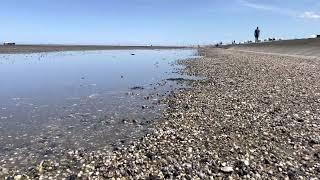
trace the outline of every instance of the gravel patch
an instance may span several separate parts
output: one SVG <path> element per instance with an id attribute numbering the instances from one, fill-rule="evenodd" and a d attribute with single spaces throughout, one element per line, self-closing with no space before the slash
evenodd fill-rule
<path id="1" fill-rule="evenodd" d="M 183 72 L 188 75 L 197 75 L 207 78 L 199 80 L 191 81 L 191 89 L 181 89 L 174 92 L 161 102 L 168 105 L 160 121 L 156 124 L 151 132 L 138 141 L 116 147 L 111 151 L 104 151 L 84 152 L 80 150 L 65 151 L 65 157 L 57 161 L 46 160 L 22 172 L 0 168 L 0 175 L 12 175 L 7 179 L 36 179 L 109 179 L 116 178 L 139 179 L 315 179 L 319 178 L 320 170 L 320 61 L 300 58 L 257 54 L 218 49 L 204 49 L 205 57 L 179 62 L 186 66 Z"/>

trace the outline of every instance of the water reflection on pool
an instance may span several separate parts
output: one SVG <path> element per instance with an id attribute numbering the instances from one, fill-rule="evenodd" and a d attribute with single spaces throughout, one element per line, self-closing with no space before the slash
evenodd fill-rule
<path id="1" fill-rule="evenodd" d="M 187 58 L 195 54 L 195 50 L 117 50 L 115 51 L 66 52 L 19 55 L 0 55 L 0 143 L 4 146 L 0 146 L 0 166 L 17 166 L 26 165 L 42 158 L 57 158 L 68 149 L 81 148 L 88 149 L 107 148 L 119 142 L 124 142 L 141 136 L 150 122 L 159 117 L 162 106 L 159 100 L 165 93 L 178 87 L 175 82 L 163 81 L 168 78 L 181 76 L 172 72 L 178 67 L 173 65 L 175 60 Z"/>

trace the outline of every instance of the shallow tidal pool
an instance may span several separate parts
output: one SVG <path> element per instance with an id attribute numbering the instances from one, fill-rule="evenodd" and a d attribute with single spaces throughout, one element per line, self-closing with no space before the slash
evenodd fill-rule
<path id="1" fill-rule="evenodd" d="M 10 168 L 26 166 L 31 163 L 38 163 L 39 160 L 48 158 L 53 159 L 58 158 L 68 151 L 73 149 L 96 150 L 101 149 L 108 150 L 120 144 L 124 144 L 145 134 L 151 123 L 161 117 L 161 112 L 165 106 L 159 101 L 171 91 L 185 85 L 171 81 L 165 79 L 185 77 L 177 73 L 181 67 L 175 65 L 175 60 L 188 58 L 195 55 L 195 50 L 113 50 L 107 51 L 65 52 L 30 54 L 24 54 L 0 55 L 0 144 L 0 166 Z"/>

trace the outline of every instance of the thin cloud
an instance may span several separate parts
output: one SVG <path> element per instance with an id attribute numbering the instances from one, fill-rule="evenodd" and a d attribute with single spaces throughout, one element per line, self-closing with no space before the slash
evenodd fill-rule
<path id="1" fill-rule="evenodd" d="M 310 19 L 320 19 L 320 14 L 318 14 L 312 11 L 307 11 L 305 12 L 301 15 L 300 16 L 301 18 Z"/>
<path id="2" fill-rule="evenodd" d="M 245 0 L 239 0 L 240 3 L 244 6 L 249 7 L 255 9 L 262 10 L 273 11 L 277 9 L 277 8 L 272 6 L 261 4 L 252 3 Z"/>
<path id="3" fill-rule="evenodd" d="M 254 9 L 259 10 L 268 11 L 280 14 L 282 14 L 290 16 L 296 16 L 297 14 L 298 13 L 290 9 L 284 8 L 279 7 L 265 4 L 254 3 L 246 0 L 238 0 L 239 3 L 243 6 Z"/>

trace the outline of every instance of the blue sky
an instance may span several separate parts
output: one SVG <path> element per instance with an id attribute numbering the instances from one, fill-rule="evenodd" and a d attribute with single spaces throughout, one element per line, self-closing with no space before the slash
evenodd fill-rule
<path id="1" fill-rule="evenodd" d="M 253 39 L 253 31 L 256 26 L 260 26 L 262 38 L 272 37 L 283 38 L 294 38 L 309 37 L 314 34 L 320 34 L 320 0 L 315 0 L 1 0 L 0 13 L 0 41 L 12 41 L 20 43 L 35 43 L 98 44 L 149 44 L 172 45 L 208 44 L 220 41 L 228 42 L 233 40 L 240 41 Z"/>

